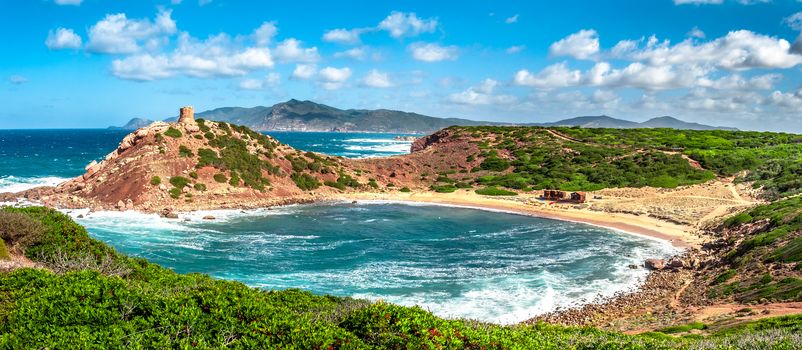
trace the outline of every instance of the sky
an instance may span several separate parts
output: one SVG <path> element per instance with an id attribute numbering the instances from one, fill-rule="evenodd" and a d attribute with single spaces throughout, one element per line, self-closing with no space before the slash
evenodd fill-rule
<path id="1" fill-rule="evenodd" d="M 345 109 L 395 109 L 435 116 L 511 122 L 544 122 L 585 115 L 607 115 L 639 122 L 666 114 L 687 121 L 757 130 L 802 132 L 802 0 L 636 0 L 580 1 L 314 1 L 156 0 L 4 0 L 0 5 L 0 39 L 4 48 L 0 61 L 0 128 L 88 128 L 121 125 L 133 117 L 160 119 L 176 115 L 179 106 L 192 105 L 199 111 L 220 107 L 270 105 L 290 99 L 310 100 Z"/>

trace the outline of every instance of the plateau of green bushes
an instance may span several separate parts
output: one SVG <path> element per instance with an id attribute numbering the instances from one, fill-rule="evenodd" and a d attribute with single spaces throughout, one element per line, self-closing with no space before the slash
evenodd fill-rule
<path id="1" fill-rule="evenodd" d="M 510 191 L 493 187 L 487 187 L 479 189 L 478 188 L 475 192 L 480 195 L 497 196 L 515 196 L 519 193 L 512 191 Z"/>
<path id="2" fill-rule="evenodd" d="M 321 185 L 317 178 L 309 174 L 305 173 L 300 173 L 296 172 L 291 175 L 291 178 L 300 189 L 307 191 L 316 189 L 320 187 Z"/>
<path id="3" fill-rule="evenodd" d="M 24 217 L 38 225 L 36 239 L 28 240 L 24 255 L 52 270 L 24 269 L 0 273 L 0 348 L 168 348 L 317 349 L 730 349 L 747 347 L 754 349 L 792 349 L 799 344 L 797 334 L 802 328 L 802 318 L 798 315 L 757 321 L 718 331 L 707 337 L 673 337 L 658 333 L 627 335 L 585 327 L 566 327 L 544 324 L 503 326 L 467 320 L 446 320 L 420 308 L 331 296 L 322 296 L 295 289 L 275 291 L 251 288 L 237 282 L 219 280 L 200 274 L 179 274 L 142 259 L 128 257 L 99 241 L 90 238 L 86 231 L 67 216 L 54 210 L 40 207 L 18 208 L 4 207 L 0 212 L 17 214 L 11 221 Z M 668 332 L 705 328 L 691 324 L 662 330 Z M 0 228 L 9 225 L 0 216 Z"/>
<path id="4" fill-rule="evenodd" d="M 165 135 L 163 136 L 168 136 L 174 138 L 180 138 L 182 135 L 182 133 L 178 130 L 172 127 L 169 127 L 163 134 Z"/>

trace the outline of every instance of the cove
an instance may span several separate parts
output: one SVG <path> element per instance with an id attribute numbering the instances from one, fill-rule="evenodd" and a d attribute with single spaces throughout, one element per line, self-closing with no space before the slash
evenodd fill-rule
<path id="1" fill-rule="evenodd" d="M 518 322 L 559 307 L 573 306 L 634 288 L 646 277 L 647 270 L 628 268 L 632 264 L 640 266 L 646 258 L 671 256 L 676 250 L 666 243 L 589 225 L 499 212 L 421 204 L 383 203 L 360 204 L 318 203 L 244 212 L 236 211 L 195 212 L 185 216 L 189 221 L 164 219 L 152 214 L 109 212 L 92 213 L 76 220 L 87 228 L 91 235 L 130 255 L 141 257 L 181 273 L 198 272 L 267 289 L 298 288 L 318 293 L 384 300 L 403 305 L 418 305 L 442 317 L 467 318 L 506 324 Z M 216 217 L 212 222 L 201 218 L 210 214 Z"/>

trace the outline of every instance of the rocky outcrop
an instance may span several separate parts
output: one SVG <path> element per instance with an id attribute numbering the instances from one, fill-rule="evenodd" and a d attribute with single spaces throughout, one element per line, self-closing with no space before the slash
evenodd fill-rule
<path id="1" fill-rule="evenodd" d="M 416 139 L 413 143 L 411 147 L 411 152 L 413 153 L 420 152 L 426 149 L 435 144 L 448 140 L 452 137 L 453 133 L 450 129 L 444 129 L 427 136 Z"/>
<path id="2" fill-rule="evenodd" d="M 667 264 L 665 260 L 659 259 L 647 259 L 644 263 L 644 265 L 647 269 L 652 270 L 661 270 L 666 268 Z"/>

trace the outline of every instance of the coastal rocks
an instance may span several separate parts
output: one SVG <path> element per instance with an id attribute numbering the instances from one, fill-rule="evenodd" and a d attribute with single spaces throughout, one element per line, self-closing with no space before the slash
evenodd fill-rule
<path id="1" fill-rule="evenodd" d="M 214 220 L 217 218 L 211 215 L 207 215 L 202 218 L 204 220 Z"/>
<path id="2" fill-rule="evenodd" d="M 173 209 L 167 208 L 163 208 L 159 213 L 160 216 L 164 218 L 174 219 L 178 219 L 178 214 L 173 211 Z"/>
<path id="3" fill-rule="evenodd" d="M 644 265 L 647 269 L 652 270 L 661 270 L 666 268 L 667 264 L 665 260 L 661 259 L 647 259 L 644 263 Z"/>

